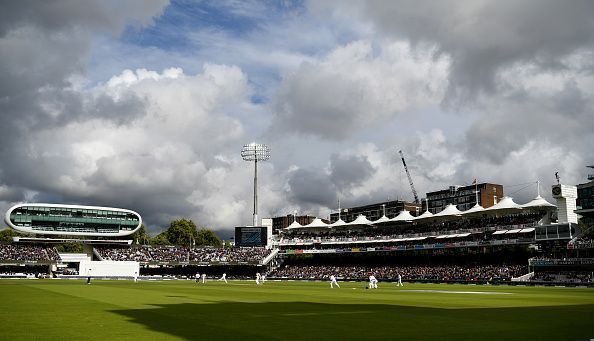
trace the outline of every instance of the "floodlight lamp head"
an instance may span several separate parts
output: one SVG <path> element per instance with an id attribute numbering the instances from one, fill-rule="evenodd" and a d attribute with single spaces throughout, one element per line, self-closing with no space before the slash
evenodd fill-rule
<path id="1" fill-rule="evenodd" d="M 264 144 L 260 144 L 253 142 L 254 143 L 247 144 L 243 146 L 241 153 L 243 160 L 248 161 L 264 161 L 270 159 L 270 150 L 269 146 Z"/>

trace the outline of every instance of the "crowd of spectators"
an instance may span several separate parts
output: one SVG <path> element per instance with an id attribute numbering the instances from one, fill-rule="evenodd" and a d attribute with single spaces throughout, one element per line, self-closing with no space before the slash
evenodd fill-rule
<path id="1" fill-rule="evenodd" d="M 249 248 L 204 248 L 192 249 L 190 253 L 190 261 L 201 262 L 242 262 L 253 263 L 262 261 L 271 251 L 261 247 L 251 247 Z"/>
<path id="2" fill-rule="evenodd" d="M 271 272 L 270 277 L 275 277 L 295 279 L 309 279 L 328 280 L 331 274 L 341 279 L 365 280 L 372 274 L 380 280 L 393 280 L 400 274 L 403 280 L 441 281 L 445 282 L 452 281 L 510 281 L 512 277 L 517 277 L 528 272 L 527 266 L 523 265 L 452 265 L 420 266 L 405 265 L 383 266 L 333 266 L 311 265 L 287 265 Z"/>
<path id="3" fill-rule="evenodd" d="M 58 253 L 54 247 L 45 247 L 32 245 L 10 244 L 0 244 L 0 260 L 9 261 L 55 261 L 60 260 Z"/>
<path id="4" fill-rule="evenodd" d="M 530 280 L 534 282 L 545 282 L 568 283 L 572 283 L 576 284 L 583 283 L 593 283 L 593 273 L 584 271 L 561 271 L 557 272 L 536 272 Z"/>
<path id="5" fill-rule="evenodd" d="M 148 248 L 141 247 L 139 248 L 121 248 L 99 247 L 95 247 L 95 249 L 100 255 L 104 260 L 121 261 L 130 261 L 147 262 L 153 260 L 150 254 Z"/>
<path id="6" fill-rule="evenodd" d="M 122 248 L 96 247 L 97 251 L 104 260 L 128 261 L 151 262 L 190 262 L 211 263 L 215 262 L 234 263 L 260 263 L 271 251 L 261 247 L 242 248 L 238 247 L 234 248 L 213 248 L 209 247 L 201 248 L 173 247 L 151 247 L 141 246 L 143 247 Z"/>

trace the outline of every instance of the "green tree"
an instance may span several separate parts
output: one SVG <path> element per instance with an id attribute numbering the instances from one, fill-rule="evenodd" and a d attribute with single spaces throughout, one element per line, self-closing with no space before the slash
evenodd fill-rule
<path id="1" fill-rule="evenodd" d="M 0 231 L 0 242 L 3 243 L 12 243 L 12 237 L 16 236 L 20 236 L 20 234 L 10 228 L 6 228 Z"/>
<path id="2" fill-rule="evenodd" d="M 144 224 L 142 224 L 140 228 L 130 236 L 133 239 L 133 243 L 136 244 L 140 245 L 149 243 L 151 238 L 149 234 L 146 232 L 146 228 Z"/>
<path id="3" fill-rule="evenodd" d="M 196 240 L 196 245 L 200 245 L 211 246 L 220 247 L 223 245 L 221 240 L 212 230 L 208 229 L 201 229 L 197 231 Z"/>
<path id="4" fill-rule="evenodd" d="M 192 241 L 196 240 L 197 234 L 197 229 L 195 224 L 192 220 L 188 219 L 179 219 L 171 222 L 169 228 L 165 231 L 167 239 L 174 245 L 187 246 L 191 245 Z"/>
<path id="5" fill-rule="evenodd" d="M 163 232 L 155 236 L 154 238 L 150 239 L 150 244 L 155 246 L 170 245 L 172 245 L 171 244 L 167 238 L 166 233 L 166 231 Z"/>

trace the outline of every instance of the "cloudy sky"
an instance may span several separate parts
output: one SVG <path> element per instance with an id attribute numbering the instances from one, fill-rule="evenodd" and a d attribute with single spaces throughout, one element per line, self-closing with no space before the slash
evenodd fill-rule
<path id="1" fill-rule="evenodd" d="M 521 203 L 535 197 L 537 179 L 548 191 L 557 170 L 565 183 L 574 184 L 586 181 L 587 165 L 594 164 L 594 2 L 545 0 L 359 1 L 330 0 L 310 1 L 143 1 L 20 0 L 0 2 L 0 209 L 22 201 L 90 204 L 130 208 L 141 213 L 153 233 L 161 230 L 172 218 L 191 217 L 198 225 L 220 230 L 251 223 L 253 168 L 239 157 L 242 145 L 254 141 L 271 145 L 272 159 L 260 164 L 260 217 L 300 213 L 325 217 L 336 208 L 339 197 L 344 207 L 393 199 L 413 199 L 397 150 L 404 152 L 417 189 L 421 194 L 453 185 L 469 184 L 474 180 L 504 184 L 504 191 Z"/>

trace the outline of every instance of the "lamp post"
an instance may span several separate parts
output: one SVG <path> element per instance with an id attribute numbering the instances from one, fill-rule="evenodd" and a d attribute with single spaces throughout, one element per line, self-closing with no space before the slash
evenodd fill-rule
<path id="1" fill-rule="evenodd" d="M 257 165 L 258 161 L 267 161 L 270 157 L 270 147 L 264 144 L 260 144 L 253 142 L 254 143 L 247 144 L 243 146 L 241 153 L 243 160 L 248 161 L 254 161 L 254 196 L 253 219 L 253 226 L 258 226 L 258 213 L 257 190 Z"/>

